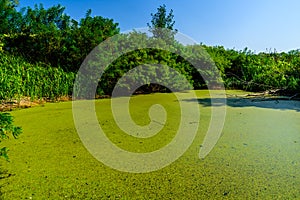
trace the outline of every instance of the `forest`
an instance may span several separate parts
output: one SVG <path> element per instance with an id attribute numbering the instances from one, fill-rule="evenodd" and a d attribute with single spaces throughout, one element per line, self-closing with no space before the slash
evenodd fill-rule
<path id="1" fill-rule="evenodd" d="M 112 19 L 104 18 L 100 16 L 92 16 L 92 10 L 87 11 L 85 17 L 77 21 L 73 19 L 64 12 L 65 8 L 59 4 L 46 9 L 41 4 L 33 7 L 19 8 L 17 2 L 9 0 L 3 0 L 0 6 L 0 46 L 1 50 L 0 89 L 0 99 L 5 100 L 20 99 L 24 97 L 29 97 L 33 100 L 43 98 L 52 100 L 71 95 L 75 76 L 86 56 L 101 42 L 117 34 L 123 35 L 123 37 L 136 37 L 140 43 L 150 43 L 154 37 L 159 38 L 155 34 L 151 37 L 138 32 L 126 34 L 120 34 L 119 24 Z M 275 49 L 267 52 L 256 53 L 247 48 L 243 50 L 227 49 L 222 46 L 208 46 L 202 43 L 188 46 L 185 53 L 192 57 L 197 53 L 197 49 L 204 48 L 219 70 L 226 89 L 240 89 L 250 91 L 280 91 L 286 94 L 293 94 L 300 90 L 300 50 L 278 53 Z M 195 89 L 206 88 L 206 83 L 198 72 L 194 70 L 191 64 L 173 53 L 155 50 L 141 49 L 123 56 L 112 63 L 98 85 L 97 95 L 110 95 L 118 79 L 126 72 L 142 63 L 150 63 L 165 64 L 175 69 L 185 76 Z M 168 28 L 172 30 L 175 23 L 172 12 L 166 17 L 166 7 L 162 6 L 157 10 L 164 16 L 167 23 L 154 22 L 155 16 L 151 22 L 153 27 Z M 166 88 L 150 85 L 146 87 L 141 87 L 138 92 L 165 92 Z M 172 37 L 168 40 L 162 40 L 167 44 L 179 49 L 184 47 Z M 209 59 L 202 55 L 195 55 L 203 60 Z M 177 30 L 175 30 L 170 34 L 175 34 Z"/>

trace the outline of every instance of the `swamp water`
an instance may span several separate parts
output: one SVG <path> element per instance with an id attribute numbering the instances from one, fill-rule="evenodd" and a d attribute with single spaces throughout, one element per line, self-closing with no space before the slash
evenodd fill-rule
<path id="1" fill-rule="evenodd" d="M 77 134 L 73 123 L 71 102 L 52 104 L 47 104 L 43 107 L 38 107 L 11 112 L 15 117 L 16 125 L 22 126 L 24 132 L 18 140 L 11 140 L 3 143 L 11 149 L 9 155 L 12 162 L 2 164 L 3 174 L 1 181 L 1 191 L 4 199 L 117 199 L 300 199 L 300 101 L 279 101 L 275 100 L 265 101 L 252 99 L 232 98 L 227 99 L 226 118 L 222 134 L 213 150 L 202 160 L 198 156 L 200 147 L 206 132 L 210 117 L 210 102 L 205 95 L 199 92 L 198 98 L 191 102 L 199 105 L 201 114 L 199 131 L 193 143 L 183 156 L 165 168 L 153 172 L 137 174 L 117 171 L 106 166 L 92 157 L 82 144 Z M 112 122 L 112 116 L 108 114 L 110 109 L 110 99 L 96 101 L 96 108 L 98 117 L 103 129 L 111 133 L 110 137 L 119 147 L 138 152 L 151 151 L 166 144 L 167 138 L 153 138 L 135 141 L 123 136 Z M 132 116 L 135 120 L 146 121 L 150 119 L 142 115 L 143 110 L 138 110 L 148 102 L 157 101 L 168 106 L 167 110 L 173 111 L 172 115 L 176 116 L 178 109 L 174 96 L 167 94 L 156 94 L 152 95 L 133 97 L 137 100 L 142 99 L 143 104 L 136 103 L 133 108 L 140 111 Z M 170 120 L 164 133 L 173 132 L 178 127 Z"/>

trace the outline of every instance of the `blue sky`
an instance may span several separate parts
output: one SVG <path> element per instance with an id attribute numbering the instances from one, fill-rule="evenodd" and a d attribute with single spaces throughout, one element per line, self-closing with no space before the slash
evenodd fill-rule
<path id="1" fill-rule="evenodd" d="M 267 49 L 275 49 L 279 52 L 295 49 L 300 49 L 300 0 L 183 0 L 90 0 L 82 1 L 76 0 L 20 0 L 20 7 L 30 6 L 41 3 L 47 8 L 53 5 L 60 4 L 66 7 L 66 13 L 76 20 L 84 17 L 87 10 L 91 7 L 93 16 L 96 15 L 114 19 L 119 25 L 122 31 L 146 27 L 147 23 L 151 21 L 150 13 L 155 13 L 157 8 L 164 3 L 168 9 L 173 9 L 175 17 L 175 27 L 182 33 L 187 35 L 197 41 L 211 46 L 220 45 L 229 48 L 234 48 L 240 50 L 246 47 L 258 53 Z"/>

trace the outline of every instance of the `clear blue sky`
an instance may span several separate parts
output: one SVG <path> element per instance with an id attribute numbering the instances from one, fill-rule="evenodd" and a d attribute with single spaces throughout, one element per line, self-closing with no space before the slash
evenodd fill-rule
<path id="1" fill-rule="evenodd" d="M 151 21 L 150 13 L 155 13 L 156 9 L 159 5 L 166 4 L 168 10 L 173 8 L 176 22 L 175 26 L 180 32 L 189 36 L 198 42 L 201 42 L 208 45 L 221 45 L 227 48 L 243 49 L 247 47 L 256 52 L 265 51 L 270 48 L 275 49 L 279 52 L 295 49 L 300 49 L 300 0 L 47 0 L 20 0 L 20 7 L 30 6 L 41 3 L 47 8 L 53 5 L 60 4 L 66 7 L 66 13 L 76 20 L 84 17 L 87 9 L 92 8 L 92 16 L 96 15 L 114 19 L 119 25 L 122 31 L 145 27 L 147 23 Z"/>

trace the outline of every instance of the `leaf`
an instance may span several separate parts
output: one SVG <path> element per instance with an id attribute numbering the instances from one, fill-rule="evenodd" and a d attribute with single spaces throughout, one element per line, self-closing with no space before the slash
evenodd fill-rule
<path id="1" fill-rule="evenodd" d="M 4 158 L 6 161 L 9 161 L 8 153 L 9 149 L 6 147 L 4 147 L 0 149 L 0 157 Z"/>

